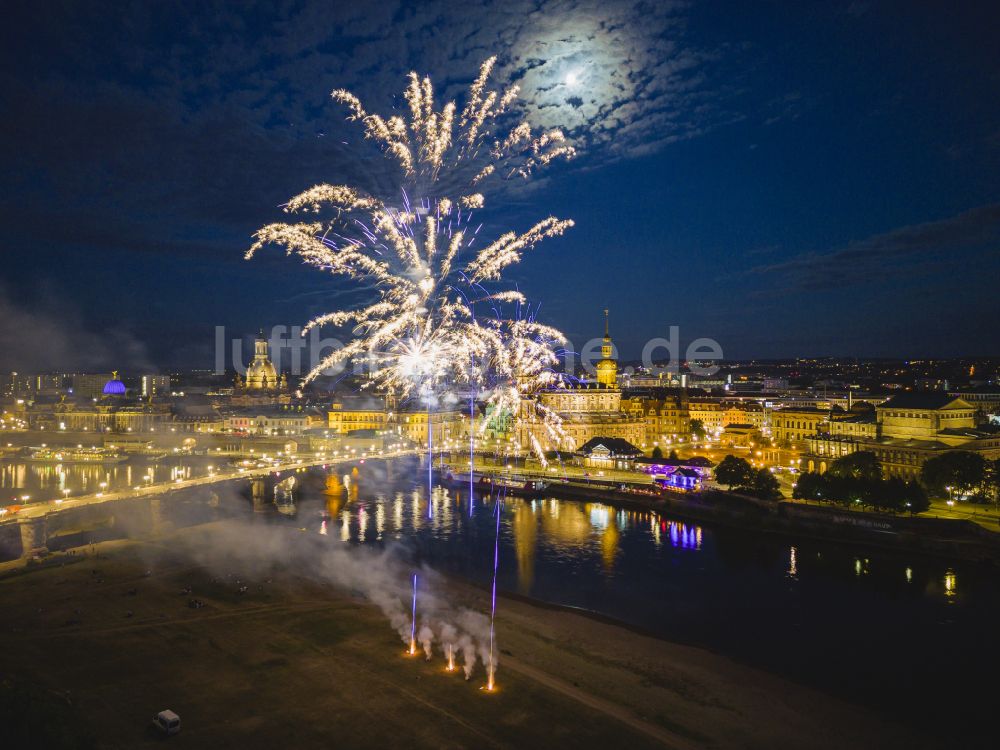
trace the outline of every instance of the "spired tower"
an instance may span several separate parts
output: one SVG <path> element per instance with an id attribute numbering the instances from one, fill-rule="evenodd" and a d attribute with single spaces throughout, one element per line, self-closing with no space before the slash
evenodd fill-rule
<path id="1" fill-rule="evenodd" d="M 597 377 L 597 382 L 600 387 L 613 388 L 617 387 L 617 362 L 613 357 L 613 347 L 611 338 L 609 332 L 609 311 L 605 308 L 605 332 L 601 349 L 602 359 L 596 363 Z"/>

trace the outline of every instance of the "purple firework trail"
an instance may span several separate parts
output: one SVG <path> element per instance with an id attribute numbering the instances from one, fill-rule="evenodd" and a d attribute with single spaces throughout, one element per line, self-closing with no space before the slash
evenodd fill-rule
<path id="1" fill-rule="evenodd" d="M 416 610 L 417 588 L 417 574 L 413 573 L 413 591 L 412 604 L 411 627 L 411 637 L 409 653 L 412 655 L 415 654 L 415 618 Z"/>
<path id="2" fill-rule="evenodd" d="M 428 476 L 428 519 L 433 518 L 433 507 L 432 503 L 433 485 L 433 459 L 432 436 L 432 415 L 430 402 L 428 403 L 427 412 L 428 427 L 427 430 L 427 439 L 428 443 L 427 450 Z"/>
<path id="3" fill-rule="evenodd" d="M 475 396 L 473 391 L 469 398 L 470 421 L 470 441 L 469 450 L 470 454 L 469 471 L 470 492 L 469 497 L 469 516 L 472 517 L 474 508 L 474 412 Z"/>
<path id="4" fill-rule="evenodd" d="M 495 636 L 495 622 L 497 582 L 497 576 L 499 556 L 499 544 L 500 522 L 503 504 L 503 498 L 498 496 L 498 502 L 496 508 L 496 529 L 494 555 L 494 564 L 492 592 L 490 632 L 489 668 L 487 690 L 492 691 L 494 687 L 495 665 L 494 648 Z"/>

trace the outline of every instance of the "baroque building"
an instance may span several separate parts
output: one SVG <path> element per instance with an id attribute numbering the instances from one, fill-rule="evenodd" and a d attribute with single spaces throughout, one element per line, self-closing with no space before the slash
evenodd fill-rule
<path id="1" fill-rule="evenodd" d="M 605 310 L 605 333 L 602 345 L 602 359 L 596 364 L 597 374 L 596 382 L 560 386 L 523 399 L 517 427 L 517 440 L 522 450 L 528 450 L 535 440 L 548 450 L 575 451 L 595 437 L 622 439 L 646 451 L 646 426 L 643 418 L 623 410 L 621 390 L 617 386 L 617 363 L 613 354 L 613 346 L 608 327 L 608 311 Z M 543 409 L 558 415 L 562 422 L 562 445 L 552 445 L 545 427 L 536 420 L 535 399 Z"/>
<path id="2" fill-rule="evenodd" d="M 242 386 L 247 391 L 282 391 L 287 390 L 287 381 L 284 375 L 279 376 L 276 369 L 269 356 L 269 344 L 261 331 L 255 340 L 255 347 L 254 358 L 247 367 L 245 383 L 241 384 L 237 379 L 237 387 Z"/>
<path id="3" fill-rule="evenodd" d="M 924 461 L 951 450 L 960 450 L 978 453 L 988 460 L 1000 459 L 1000 437 L 993 433 L 977 429 L 977 408 L 963 399 L 947 393 L 931 391 L 898 394 L 877 406 L 874 424 L 869 421 L 837 420 L 830 423 L 828 430 L 819 430 L 807 439 L 808 452 L 804 457 L 804 469 L 824 472 L 835 458 L 859 451 L 873 452 L 880 461 L 887 476 L 917 479 Z"/>

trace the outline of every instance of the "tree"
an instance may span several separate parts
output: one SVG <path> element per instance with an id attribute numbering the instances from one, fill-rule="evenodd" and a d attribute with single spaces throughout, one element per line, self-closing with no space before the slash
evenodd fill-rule
<path id="1" fill-rule="evenodd" d="M 702 420 L 696 419 L 691 419 L 689 428 L 692 436 L 701 441 L 706 435 L 706 431 Z"/>
<path id="2" fill-rule="evenodd" d="M 807 472 L 800 475 L 793 489 L 793 498 L 797 499 L 814 500 L 828 500 L 827 487 L 828 483 L 824 475 L 814 472 Z"/>
<path id="3" fill-rule="evenodd" d="M 771 471 L 762 467 L 754 475 L 750 486 L 740 487 L 755 497 L 766 500 L 779 500 L 782 496 L 779 483 Z"/>
<path id="4" fill-rule="evenodd" d="M 877 489 L 873 496 L 874 506 L 879 509 L 897 512 L 906 509 L 907 493 L 907 483 L 897 477 L 893 477 L 881 483 Z"/>
<path id="5" fill-rule="evenodd" d="M 987 463 L 986 482 L 987 488 L 993 498 L 994 502 L 1000 502 L 1000 458 Z"/>
<path id="6" fill-rule="evenodd" d="M 668 457 L 670 460 L 675 461 L 679 460 L 679 457 L 677 453 L 676 449 L 672 449 Z"/>
<path id="7" fill-rule="evenodd" d="M 722 484 L 726 485 L 730 490 L 738 486 L 743 487 L 752 485 L 754 477 L 754 471 L 751 465 L 744 459 L 728 454 L 716 467 L 714 473 L 715 479 Z"/>
<path id="8" fill-rule="evenodd" d="M 651 453 L 651 457 L 655 459 L 663 459 L 663 451 L 657 444 L 653 449 Z"/>
<path id="9" fill-rule="evenodd" d="M 967 451 L 951 451 L 927 460 L 921 468 L 921 480 L 928 492 L 939 497 L 949 496 L 952 491 L 962 494 L 967 494 L 982 486 L 986 478 L 986 461 L 981 455 Z"/>
<path id="10" fill-rule="evenodd" d="M 861 479 L 872 481 L 880 481 L 883 477 L 882 466 L 875 453 L 868 451 L 858 451 L 838 458 L 831 463 L 828 473 L 835 477 Z"/>
<path id="11" fill-rule="evenodd" d="M 981 504 L 997 503 L 1000 498 L 1000 459 L 990 461 L 984 459 L 983 468 L 983 477 L 981 482 L 967 498 L 970 502 Z"/>
<path id="12" fill-rule="evenodd" d="M 930 508 L 930 502 L 926 492 L 922 486 L 915 482 L 908 482 L 906 486 L 906 493 L 904 503 L 904 507 L 912 514 L 922 513 Z"/>
<path id="13" fill-rule="evenodd" d="M 826 473 L 821 476 L 824 495 L 823 499 L 829 502 L 843 504 L 848 504 L 850 495 L 847 481 L 839 477 L 835 477 Z"/>

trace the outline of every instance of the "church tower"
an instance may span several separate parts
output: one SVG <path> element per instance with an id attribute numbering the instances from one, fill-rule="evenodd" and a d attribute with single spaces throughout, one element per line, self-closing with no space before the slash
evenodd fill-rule
<path id="1" fill-rule="evenodd" d="M 611 338 L 609 332 L 609 311 L 605 308 L 605 333 L 602 344 L 601 350 L 602 358 L 596 365 L 597 373 L 597 382 L 600 387 L 613 388 L 617 387 L 617 362 L 613 357 L 613 347 Z"/>

